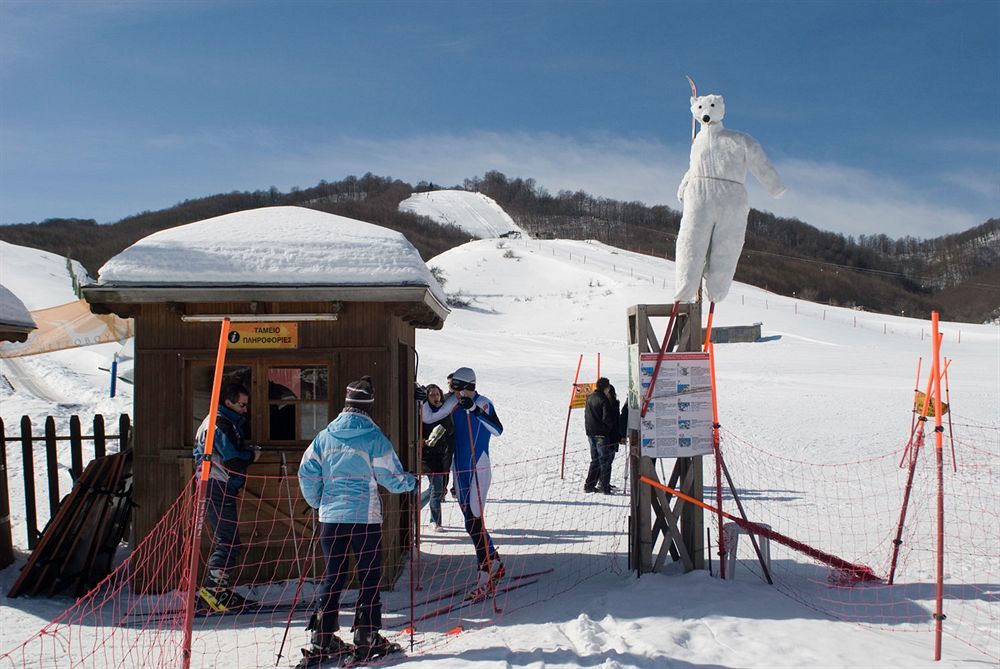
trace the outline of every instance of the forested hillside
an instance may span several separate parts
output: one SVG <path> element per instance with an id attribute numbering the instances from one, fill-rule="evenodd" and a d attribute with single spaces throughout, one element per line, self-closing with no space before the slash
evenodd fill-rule
<path id="1" fill-rule="evenodd" d="M 751 210 L 745 250 L 736 275 L 737 280 L 809 300 L 882 312 L 927 317 L 934 308 L 946 319 L 979 322 L 1000 318 L 1000 219 L 993 219 L 964 232 L 928 240 L 911 238 L 891 239 L 884 235 L 853 237 L 822 231 L 800 221 Z M 159 230 L 245 209 L 278 205 L 299 205 L 367 221 L 402 232 L 426 259 L 469 240 L 468 234 L 453 226 L 444 226 L 398 208 L 400 202 L 415 192 L 440 188 L 424 181 L 414 186 L 399 180 L 367 174 L 283 193 L 277 190 L 229 193 L 188 200 L 168 209 L 137 214 L 112 224 L 98 225 L 94 220 L 52 219 L 37 223 L 0 226 L 0 239 L 20 245 L 44 249 L 77 259 L 94 275 L 105 261 L 137 240 Z M 550 194 L 532 179 L 510 178 L 493 170 L 455 187 L 481 192 L 497 201 L 520 226 L 536 237 L 594 239 L 619 247 L 672 259 L 681 213 L 666 206 L 653 206 L 598 197 L 581 191 Z"/>

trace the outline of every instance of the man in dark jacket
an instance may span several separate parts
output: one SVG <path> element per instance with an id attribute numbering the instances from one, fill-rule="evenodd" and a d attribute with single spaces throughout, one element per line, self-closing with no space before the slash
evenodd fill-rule
<path id="1" fill-rule="evenodd" d="M 594 392 L 588 396 L 585 407 L 585 426 L 590 446 L 591 461 L 584 489 L 588 493 L 601 492 L 605 494 L 612 494 L 610 486 L 611 466 L 614 454 L 611 448 L 610 438 L 617 430 L 617 420 L 609 396 L 610 381 L 602 376 L 596 382 Z"/>
<path id="2" fill-rule="evenodd" d="M 238 497 L 246 481 L 247 467 L 259 458 L 259 449 L 247 443 L 248 431 L 247 410 L 249 399 L 249 390 L 241 384 L 231 383 L 222 388 L 216 417 L 210 473 L 205 494 L 205 519 L 214 536 L 213 550 L 207 561 L 204 587 L 199 590 L 199 605 L 215 611 L 245 607 L 248 602 L 232 589 L 229 572 L 236 564 L 243 550 L 238 527 Z M 193 454 L 198 464 L 205 456 L 209 417 L 205 417 L 198 431 Z"/>

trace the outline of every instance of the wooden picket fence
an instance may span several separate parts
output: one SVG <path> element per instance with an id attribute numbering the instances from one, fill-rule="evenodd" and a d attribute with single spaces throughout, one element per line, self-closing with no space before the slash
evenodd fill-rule
<path id="1" fill-rule="evenodd" d="M 106 434 L 105 421 L 102 415 L 94 415 L 92 434 L 83 435 L 80 417 L 75 415 L 69 418 L 69 436 L 57 435 L 55 417 L 47 416 L 42 434 L 35 437 L 29 416 L 21 416 L 19 434 L 7 436 L 5 423 L 0 418 L 0 570 L 13 561 L 12 530 L 10 520 L 10 500 L 8 475 L 8 443 L 21 443 L 22 474 L 24 494 L 27 540 L 29 551 L 34 549 L 41 535 L 38 525 L 36 496 L 34 452 L 36 443 L 43 443 L 45 449 L 50 517 L 55 517 L 62 497 L 59 484 L 58 443 L 68 441 L 70 445 L 70 475 L 74 481 L 79 478 L 84 468 L 84 442 L 92 442 L 94 459 L 106 455 L 109 442 L 117 444 L 119 452 L 127 447 L 131 427 L 130 416 L 121 413 L 118 422 L 118 434 Z"/>

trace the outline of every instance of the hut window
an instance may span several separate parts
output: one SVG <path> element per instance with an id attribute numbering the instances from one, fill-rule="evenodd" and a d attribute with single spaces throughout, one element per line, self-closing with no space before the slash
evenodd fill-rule
<path id="1" fill-rule="evenodd" d="M 310 440 L 329 422 L 329 398 L 328 387 L 329 371 L 326 366 L 284 366 L 267 368 L 268 394 L 268 438 L 273 441 L 287 441 Z"/>

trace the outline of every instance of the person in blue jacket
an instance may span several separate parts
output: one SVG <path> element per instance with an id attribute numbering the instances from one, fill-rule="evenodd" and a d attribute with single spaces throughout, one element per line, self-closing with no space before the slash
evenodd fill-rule
<path id="1" fill-rule="evenodd" d="M 478 562 L 478 584 L 469 595 L 469 599 L 482 599 L 494 594 L 496 584 L 505 574 L 504 566 L 483 521 L 483 511 L 491 481 L 491 468 L 489 452 L 490 437 L 502 434 L 503 428 L 492 401 L 476 391 L 476 374 L 471 368 L 461 367 L 452 374 L 448 383 L 452 393 L 440 408 L 432 410 L 425 404 L 421 414 L 424 423 L 437 421 L 448 415 L 452 415 L 455 431 L 453 470 L 458 502 L 465 518 L 465 527 L 474 545 Z"/>
<path id="2" fill-rule="evenodd" d="M 396 494 L 411 491 L 415 486 L 415 476 L 403 471 L 392 444 L 371 418 L 375 395 L 371 377 L 365 376 L 347 386 L 345 408 L 312 442 L 303 455 L 298 472 L 300 487 L 306 502 L 318 513 L 319 537 L 325 561 L 324 579 L 317 596 L 318 607 L 310 626 L 313 631 L 310 646 L 302 651 L 304 656 L 298 667 L 303 669 L 346 658 L 353 652 L 353 659 L 362 662 L 400 651 L 402 647 L 381 637 L 381 607 L 379 584 L 381 576 L 382 510 L 377 484 Z M 360 589 L 355 608 L 353 649 L 338 637 L 340 596 L 348 576 L 348 550 L 354 552 Z"/>
<path id="3" fill-rule="evenodd" d="M 245 483 L 248 466 L 259 458 L 259 448 L 248 444 L 249 430 L 246 417 L 250 391 L 240 383 L 231 383 L 222 388 L 216 418 L 209 477 L 205 494 L 206 521 L 214 535 L 213 549 L 208 559 L 203 588 L 199 590 L 199 605 L 217 610 L 237 608 L 247 605 L 247 601 L 231 589 L 230 570 L 236 565 L 242 552 L 242 545 L 238 527 L 238 497 Z M 198 465 L 204 458 L 210 415 L 206 417 L 197 431 L 193 454 Z"/>

